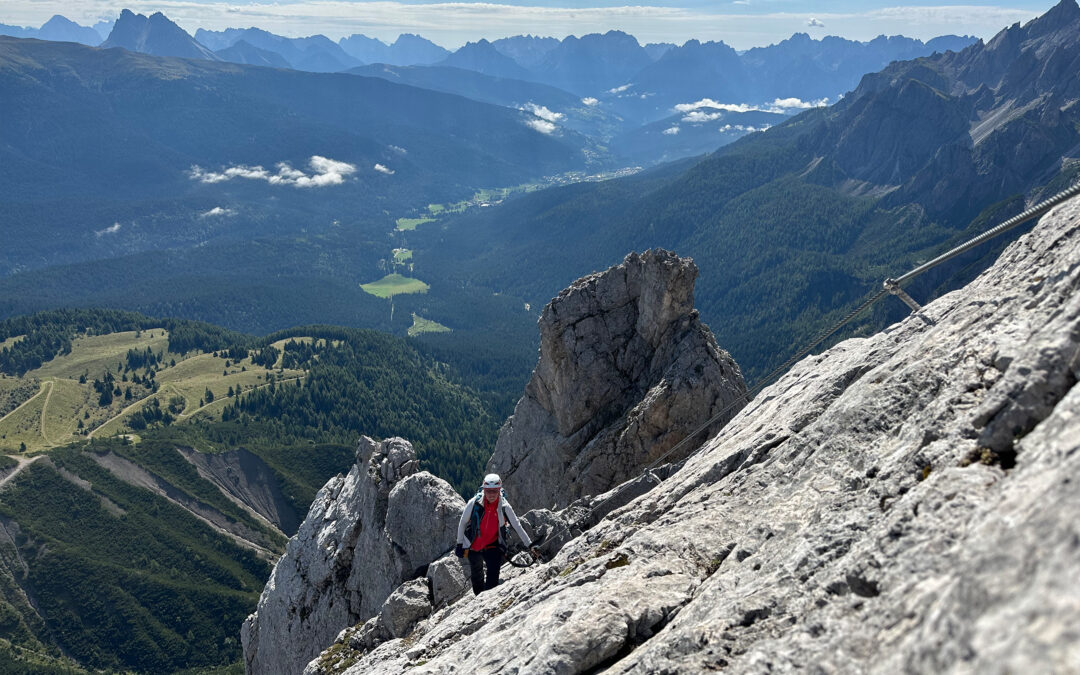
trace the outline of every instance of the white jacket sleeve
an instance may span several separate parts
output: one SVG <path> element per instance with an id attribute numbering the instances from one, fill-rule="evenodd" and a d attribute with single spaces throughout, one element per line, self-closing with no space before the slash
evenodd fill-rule
<path id="1" fill-rule="evenodd" d="M 466 503 L 466 504 L 458 524 L 457 533 L 457 543 L 462 545 L 463 548 L 469 548 L 472 544 L 465 536 L 465 531 L 473 511 L 475 496 Z"/>
<path id="2" fill-rule="evenodd" d="M 530 537 L 526 533 L 522 527 L 510 503 L 504 500 L 504 510 L 508 519 L 522 542 L 528 549 L 533 545 Z"/>

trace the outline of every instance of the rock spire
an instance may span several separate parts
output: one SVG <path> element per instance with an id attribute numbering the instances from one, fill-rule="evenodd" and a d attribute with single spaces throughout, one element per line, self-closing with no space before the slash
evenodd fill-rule
<path id="1" fill-rule="evenodd" d="M 716 413 L 731 405 L 746 389 L 737 364 L 717 343 L 692 306 L 697 267 L 692 261 L 660 249 L 629 255 L 621 264 L 577 281 L 546 305 L 539 322 L 541 341 L 538 364 L 513 414 L 501 430 L 488 470 L 501 474 L 512 492 L 516 509 L 563 507 L 581 496 L 601 493 L 639 473 Z M 710 436 L 739 410 L 741 403 L 707 429 Z M 696 446 L 689 442 L 672 460 L 682 459 Z M 698 444 L 709 436 L 701 433 Z"/>

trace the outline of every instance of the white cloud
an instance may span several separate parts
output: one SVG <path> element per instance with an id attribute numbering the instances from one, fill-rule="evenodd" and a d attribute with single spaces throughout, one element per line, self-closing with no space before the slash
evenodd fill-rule
<path id="1" fill-rule="evenodd" d="M 530 102 L 519 108 L 519 109 L 530 113 L 542 119 L 553 123 L 563 119 L 565 115 L 561 113 L 553 112 L 545 106 Z"/>
<path id="2" fill-rule="evenodd" d="M 743 103 L 735 104 L 718 102 L 712 99 L 707 98 L 691 103 L 678 104 L 673 108 L 677 112 L 687 113 L 683 118 L 684 122 L 697 123 L 719 119 L 722 115 L 719 111 L 742 113 L 757 111 L 784 114 L 790 114 L 795 110 L 801 110 L 828 105 L 829 98 L 825 98 L 814 101 L 805 101 L 791 96 L 790 98 L 777 98 L 772 103 L 759 105 Z"/>
<path id="3" fill-rule="evenodd" d="M 228 217 L 236 214 L 235 210 L 228 208 L 224 208 L 219 206 L 199 214 L 199 218 L 218 217 L 216 216 Z"/>
<path id="4" fill-rule="evenodd" d="M 595 106 L 599 104 L 599 100 L 593 97 L 586 97 L 580 100 L 585 105 L 590 107 Z"/>
<path id="5" fill-rule="evenodd" d="M 724 112 L 706 112 L 699 110 L 695 110 L 684 116 L 681 121 L 686 123 L 697 124 L 718 120 L 724 116 Z"/>
<path id="6" fill-rule="evenodd" d="M 376 163 L 373 167 L 375 171 L 388 175 L 392 175 L 395 174 L 395 171 L 380 163 Z"/>
<path id="7" fill-rule="evenodd" d="M 114 222 L 114 224 L 101 230 L 95 231 L 95 236 L 100 237 L 109 234 L 114 234 L 121 229 L 121 224 L 118 222 Z"/>
<path id="8" fill-rule="evenodd" d="M 393 151 L 400 155 L 407 155 L 408 151 L 404 148 L 399 146 L 393 145 L 389 145 L 388 148 Z"/>
<path id="9" fill-rule="evenodd" d="M 611 89 L 606 93 L 612 94 L 616 94 L 621 93 L 627 90 L 632 87 L 632 84 L 625 84 Z"/>
<path id="10" fill-rule="evenodd" d="M 261 166 L 250 166 L 242 165 L 230 167 L 221 172 L 207 172 L 197 165 L 193 165 L 189 174 L 193 180 L 210 184 L 223 182 L 236 178 L 242 178 L 267 181 L 270 185 L 291 185 L 299 188 L 320 187 L 343 184 L 346 176 L 356 173 L 356 165 L 315 155 L 310 158 L 308 166 L 313 173 L 309 175 L 285 162 L 281 162 L 276 165 L 277 173 L 272 174 Z"/>
<path id="11" fill-rule="evenodd" d="M 721 103 L 709 98 L 705 98 L 693 103 L 678 104 L 674 106 L 674 111 L 688 113 L 704 108 L 720 110 L 724 110 L 732 112 L 748 112 L 760 109 L 756 107 L 746 104 L 733 104 Z"/>
<path id="12" fill-rule="evenodd" d="M 795 97 L 791 97 L 782 99 L 778 98 L 773 101 L 772 108 L 789 109 L 806 109 L 827 106 L 829 100 L 827 97 L 813 101 L 804 101 Z"/>
<path id="13" fill-rule="evenodd" d="M 806 26 L 812 27 L 821 28 L 825 27 L 825 24 L 815 17 L 811 17 L 807 22 Z"/>
<path id="14" fill-rule="evenodd" d="M 769 129 L 772 125 L 763 125 L 760 127 L 756 127 L 748 125 L 735 125 L 727 124 L 719 128 L 719 131 L 724 132 L 734 131 L 743 132 L 751 132 L 764 131 Z"/>
<path id="15" fill-rule="evenodd" d="M 676 125 L 666 129 L 662 131 L 662 134 L 667 135 L 677 135 L 680 131 L 680 127 Z"/>
<path id="16" fill-rule="evenodd" d="M 536 131 L 545 134 L 552 134 L 557 130 L 557 126 L 553 123 L 539 118 L 535 118 L 526 120 L 525 124 Z"/>

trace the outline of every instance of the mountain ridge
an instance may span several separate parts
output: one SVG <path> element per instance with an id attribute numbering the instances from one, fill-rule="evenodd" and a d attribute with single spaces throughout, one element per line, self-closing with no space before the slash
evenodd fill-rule
<path id="1" fill-rule="evenodd" d="M 222 60 L 160 12 L 156 12 L 148 17 L 123 9 L 109 36 L 100 46 L 104 49 L 119 47 L 132 51 L 145 53 L 157 56 L 203 59 L 210 61 Z"/>

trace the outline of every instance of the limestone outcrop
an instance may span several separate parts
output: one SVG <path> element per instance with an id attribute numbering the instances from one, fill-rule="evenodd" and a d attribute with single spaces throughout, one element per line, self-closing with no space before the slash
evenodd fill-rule
<path id="1" fill-rule="evenodd" d="M 851 339 L 799 363 L 760 395 L 659 485 L 623 506 L 563 547 L 553 560 L 507 581 L 495 592 L 466 598 L 421 620 L 405 639 L 395 638 L 338 662 L 347 674 L 532 673 L 821 672 L 1073 672 L 1080 658 L 1080 402 L 1080 198 L 1059 207 L 1005 251 L 995 265 L 966 287 L 939 298 L 914 315 L 868 338 Z"/>
<path id="2" fill-rule="evenodd" d="M 424 574 L 426 566 L 454 544 L 458 519 L 465 503 L 446 482 L 418 469 L 415 451 L 406 440 L 394 437 L 378 443 L 364 436 L 358 444 L 356 464 L 347 475 L 334 477 L 318 492 L 306 517 L 276 565 L 258 603 L 257 611 L 245 621 L 241 633 L 247 672 L 263 674 L 297 674 L 344 629 L 362 622 L 378 613 L 389 596 L 403 582 Z M 392 627 L 402 624 L 400 619 L 391 622 Z"/>
<path id="3" fill-rule="evenodd" d="M 662 250 L 630 255 L 619 265 L 577 281 L 546 305 L 539 322 L 541 341 L 538 364 L 513 414 L 501 430 L 488 470 L 502 475 L 518 511 L 565 506 L 583 496 L 601 493 L 640 473 L 641 469 L 668 451 L 707 420 L 729 406 L 747 389 L 736 362 L 718 345 L 693 308 L 693 291 L 698 269 L 692 261 Z M 697 441 L 698 445 L 734 415 L 741 403 L 715 422 Z M 689 441 L 672 459 L 684 458 L 695 446 Z"/>

